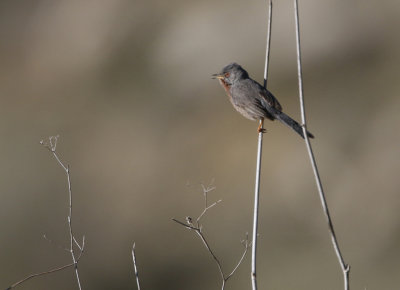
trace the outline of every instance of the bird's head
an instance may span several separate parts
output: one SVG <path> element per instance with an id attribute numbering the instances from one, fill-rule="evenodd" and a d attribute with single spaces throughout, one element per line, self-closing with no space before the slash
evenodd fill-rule
<path id="1" fill-rule="evenodd" d="M 217 74 L 213 74 L 213 79 L 218 79 L 222 80 L 229 85 L 232 85 L 235 81 L 243 79 L 249 78 L 248 74 L 239 64 L 235 63 L 231 63 L 223 68 L 221 72 Z"/>

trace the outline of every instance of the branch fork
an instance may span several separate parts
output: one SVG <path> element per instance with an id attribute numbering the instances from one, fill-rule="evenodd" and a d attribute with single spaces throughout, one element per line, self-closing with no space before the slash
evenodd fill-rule
<path id="1" fill-rule="evenodd" d="M 72 263 L 71 263 L 42 272 L 30 275 L 8 287 L 7 290 L 14 288 L 19 285 L 33 278 L 60 271 L 70 267 L 74 268 L 78 286 L 79 290 L 82 289 L 79 276 L 78 268 L 78 264 L 84 252 L 85 246 L 85 236 L 82 237 L 82 241 L 80 244 L 77 240 L 73 232 L 72 221 L 72 194 L 71 181 L 70 170 L 69 166 L 64 164 L 60 159 L 56 152 L 57 144 L 59 136 L 57 135 L 55 136 L 51 136 L 46 140 L 41 140 L 40 143 L 42 145 L 51 152 L 53 156 L 65 172 L 67 176 L 68 191 L 69 201 L 69 210 L 67 218 L 70 244 L 68 249 L 63 248 L 70 253 L 72 259 Z M 49 240 L 44 234 L 44 238 L 50 242 L 53 240 Z M 77 247 L 78 251 L 75 251 Z"/>
<path id="2" fill-rule="evenodd" d="M 228 274 L 225 273 L 222 267 L 221 261 L 219 259 L 215 254 L 211 248 L 208 242 L 203 233 L 203 227 L 200 222 L 201 218 L 205 215 L 207 211 L 215 206 L 223 200 L 219 200 L 208 205 L 208 193 L 215 189 L 215 187 L 211 186 L 206 187 L 202 184 L 204 199 L 204 208 L 200 215 L 194 221 L 192 217 L 188 216 L 186 218 L 186 223 L 173 218 L 172 220 L 182 226 L 189 230 L 194 231 L 201 240 L 209 253 L 212 257 L 217 265 L 220 275 L 222 281 L 221 290 L 224 290 L 226 282 L 232 277 L 243 261 L 251 245 L 248 238 L 248 234 L 246 234 L 246 238 L 240 242 L 244 245 L 244 250 L 241 257 L 236 265 L 232 271 Z"/>

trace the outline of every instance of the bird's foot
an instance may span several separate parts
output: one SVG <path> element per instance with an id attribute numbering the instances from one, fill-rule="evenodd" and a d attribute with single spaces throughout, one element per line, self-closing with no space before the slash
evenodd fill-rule
<path id="1" fill-rule="evenodd" d="M 266 133 L 267 131 L 267 130 L 263 128 L 260 126 L 259 126 L 257 130 L 258 133 Z"/>
<path id="2" fill-rule="evenodd" d="M 263 128 L 264 121 L 263 117 L 261 120 L 260 118 L 260 122 L 257 130 L 259 134 L 260 133 L 266 133 L 267 131 L 267 130 Z"/>

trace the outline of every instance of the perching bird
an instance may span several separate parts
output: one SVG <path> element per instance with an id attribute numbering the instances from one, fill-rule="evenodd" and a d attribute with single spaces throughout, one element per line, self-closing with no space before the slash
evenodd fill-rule
<path id="1" fill-rule="evenodd" d="M 251 120 L 261 120 L 260 124 L 258 128 L 258 132 L 265 132 L 262 128 L 263 122 L 265 118 L 272 120 L 277 119 L 298 133 L 304 139 L 303 130 L 300 124 L 281 111 L 282 107 L 276 98 L 267 90 L 257 82 L 249 77 L 248 73 L 241 66 L 236 63 L 231 63 L 222 69 L 221 73 L 213 75 L 213 78 L 217 78 L 225 90 L 234 108 L 245 117 Z M 315 137 L 307 131 L 308 137 L 313 138 Z"/>

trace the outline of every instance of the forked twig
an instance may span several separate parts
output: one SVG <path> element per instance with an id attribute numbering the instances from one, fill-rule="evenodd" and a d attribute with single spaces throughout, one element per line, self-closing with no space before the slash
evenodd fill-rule
<path id="1" fill-rule="evenodd" d="M 71 254 L 72 259 L 72 263 L 59 267 L 43 272 L 30 275 L 23 279 L 15 283 L 6 289 L 11 289 L 32 278 L 56 272 L 70 267 L 74 267 L 76 277 L 79 289 L 80 290 L 82 289 L 79 277 L 78 267 L 78 263 L 84 251 L 85 245 L 85 236 L 83 236 L 81 245 L 79 244 L 75 237 L 73 233 L 72 226 L 72 198 L 71 179 L 69 166 L 64 165 L 60 159 L 56 152 L 57 143 L 59 136 L 50 136 L 47 141 L 42 140 L 40 143 L 42 145 L 50 151 L 58 163 L 63 169 L 66 173 L 67 177 L 68 188 L 69 202 L 69 211 L 67 219 L 68 223 L 68 227 L 70 240 L 70 245 L 69 249 L 65 249 Z M 74 245 L 79 249 L 78 254 L 76 254 Z M 45 235 L 44 238 L 52 242 Z"/>
<path id="2" fill-rule="evenodd" d="M 75 266 L 75 263 L 71 263 L 66 265 L 51 269 L 51 270 L 46 271 L 34 274 L 32 274 L 17 282 L 7 288 L 6 290 L 9 290 L 33 278 L 44 275 L 60 271 L 70 267 Z M 83 250 L 82 250 L 77 258 L 77 262 L 79 261 L 83 253 Z"/>
<path id="3" fill-rule="evenodd" d="M 67 176 L 68 189 L 69 203 L 69 213 L 67 218 L 68 222 L 69 233 L 70 239 L 70 246 L 69 250 L 74 264 L 75 273 L 77 280 L 78 286 L 80 290 L 82 289 L 79 277 L 78 267 L 75 250 L 74 246 L 75 242 L 82 253 L 83 245 L 82 243 L 82 247 L 77 243 L 74 237 L 72 223 L 72 191 L 70 171 L 69 165 L 65 165 L 60 159 L 56 152 L 57 143 L 59 136 L 52 136 L 48 138 L 48 143 L 45 143 L 42 139 L 41 144 L 44 146 L 52 153 L 54 157 L 65 172 Z M 84 238 L 83 241 L 84 244 Z"/>
<path id="4" fill-rule="evenodd" d="M 299 19 L 298 4 L 298 0 L 294 0 L 294 7 L 296 30 L 297 54 L 298 83 L 299 89 L 300 108 L 301 112 L 303 134 L 309 157 L 312 167 L 313 171 L 319 194 L 320 199 L 325 216 L 327 221 L 332 243 L 344 276 L 344 289 L 349 290 L 350 286 L 349 282 L 350 266 L 349 264 L 345 263 L 343 256 L 340 250 L 329 211 L 322 184 L 309 138 L 307 133 L 306 118 L 303 89 L 302 70 L 301 57 L 300 38 Z"/>
<path id="5" fill-rule="evenodd" d="M 207 240 L 204 235 L 202 230 L 203 228 L 200 222 L 200 220 L 208 210 L 218 204 L 222 200 L 219 200 L 209 205 L 208 204 L 207 194 L 211 191 L 215 189 L 215 187 L 207 187 L 207 188 L 202 185 L 203 189 L 203 193 L 205 202 L 203 211 L 196 220 L 194 225 L 192 217 L 186 217 L 186 223 L 180 221 L 176 219 L 171 219 L 175 222 L 190 230 L 194 231 L 199 237 L 217 265 L 219 272 L 221 277 L 222 283 L 221 289 L 223 290 L 227 281 L 232 277 L 246 256 L 247 252 L 251 245 L 248 240 L 248 236 L 246 233 L 246 239 L 242 243 L 245 248 L 243 253 L 239 261 L 231 272 L 230 274 L 226 275 L 223 270 L 222 265 L 220 261 L 211 248 Z"/>

